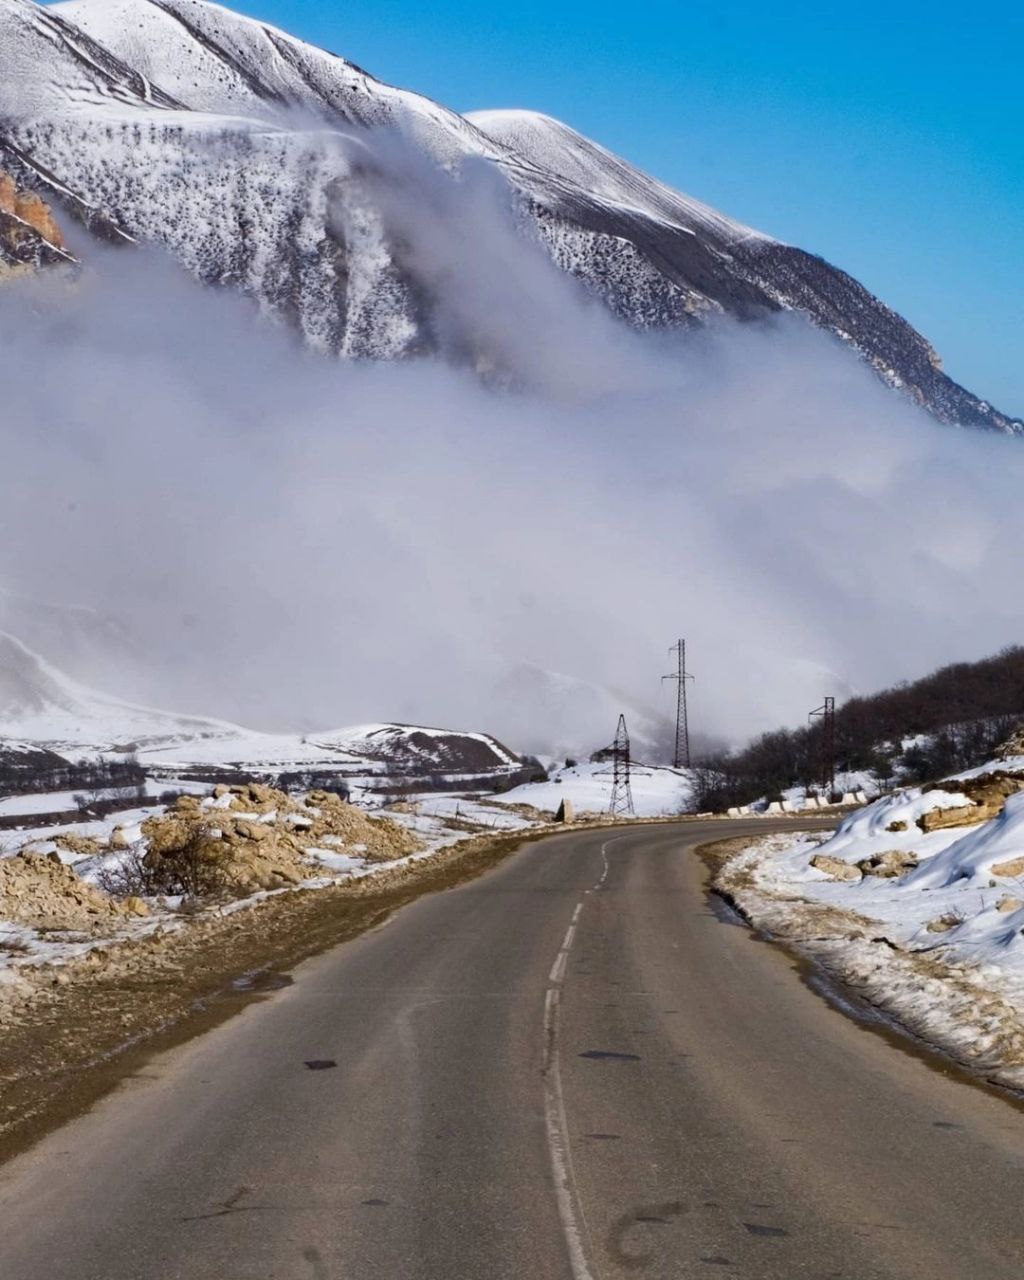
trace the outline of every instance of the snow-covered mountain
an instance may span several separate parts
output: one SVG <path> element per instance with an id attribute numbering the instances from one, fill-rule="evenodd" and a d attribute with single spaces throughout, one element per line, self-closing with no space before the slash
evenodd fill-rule
<path id="1" fill-rule="evenodd" d="M 224 740 L 240 732 L 237 727 L 225 722 L 165 712 L 138 706 L 97 692 L 73 680 L 9 634 L 0 632 L 0 739 L 40 745 L 71 756 L 79 752 L 125 751 L 140 746 L 161 746 L 211 739 Z"/>
<path id="2" fill-rule="evenodd" d="M 345 751 L 363 760 L 373 762 L 391 772 L 491 772 L 495 770 L 515 770 L 522 766 L 522 759 L 491 735 L 420 726 L 392 724 L 370 724 L 319 734 L 307 735 L 306 742 L 332 752 Z"/>
<path id="3" fill-rule="evenodd" d="M 0 631 L 0 765 L 19 755 L 52 752 L 68 760 L 134 753 L 145 770 L 170 775 L 175 769 L 238 770 L 266 773 L 325 771 L 360 779 L 384 776 L 391 778 L 424 777 L 429 775 L 500 776 L 521 774 L 523 760 L 489 734 L 409 725 L 375 724 L 339 729 L 312 735 L 261 733 L 221 720 L 179 714 L 140 706 L 96 691 L 72 679 L 9 634 Z"/>
<path id="4" fill-rule="evenodd" d="M 39 192 L 66 220 L 79 222 L 108 241 L 159 241 L 201 280 L 239 286 L 272 312 L 298 325 L 313 346 L 338 354 L 391 358 L 440 349 L 489 367 L 501 364 L 501 351 L 481 349 L 480 334 L 439 320 L 436 273 L 427 269 L 414 241 L 423 222 L 458 256 L 472 232 L 482 169 L 502 175 L 518 232 L 627 322 L 639 328 L 693 325 L 716 313 L 751 319 L 783 310 L 799 311 L 855 348 L 889 384 L 902 389 L 943 421 L 1008 431 L 1024 428 L 945 377 L 926 339 L 847 275 L 809 254 L 753 231 L 648 177 L 557 121 L 525 111 L 487 111 L 463 117 L 419 95 L 386 85 L 345 60 L 205 0 L 74 0 L 44 8 L 26 0 L 0 0 L 0 165 L 23 190 Z"/>

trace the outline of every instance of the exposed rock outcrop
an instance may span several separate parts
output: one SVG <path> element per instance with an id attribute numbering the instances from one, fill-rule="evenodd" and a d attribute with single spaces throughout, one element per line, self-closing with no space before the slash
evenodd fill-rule
<path id="1" fill-rule="evenodd" d="M 60 249 L 65 247 L 63 235 L 49 206 L 35 192 L 19 190 L 12 175 L 0 170 L 0 212 L 25 224 L 53 246 Z"/>
<path id="2" fill-rule="evenodd" d="M 990 820 L 1001 814 L 1008 797 L 1024 790 L 1024 774 L 996 771 L 977 778 L 962 780 L 949 780 L 938 785 L 941 789 L 966 795 L 971 802 L 967 805 L 929 811 L 918 818 L 917 824 L 923 832 L 970 825 Z"/>
<path id="3" fill-rule="evenodd" d="M 48 204 L 37 193 L 20 188 L 11 173 L 0 169 L 0 277 L 63 262 L 74 261 L 66 249 L 63 234 Z"/>

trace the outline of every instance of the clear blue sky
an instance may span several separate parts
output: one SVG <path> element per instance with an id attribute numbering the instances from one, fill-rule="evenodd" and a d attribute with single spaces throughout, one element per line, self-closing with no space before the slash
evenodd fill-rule
<path id="1" fill-rule="evenodd" d="M 940 350 L 948 373 L 1007 412 L 1024 416 L 1024 20 L 1020 4 L 860 0 L 858 4 L 780 0 L 774 5 L 736 0 L 648 0 L 614 5 L 580 0 L 522 0 L 500 5 L 454 0 L 379 0 L 343 6 L 320 0 L 235 0 L 235 5 L 361 64 L 376 77 L 422 92 L 459 111 L 488 107 L 526 107 L 555 115 L 656 176 L 736 217 L 826 258 L 849 271 L 911 321 Z"/>

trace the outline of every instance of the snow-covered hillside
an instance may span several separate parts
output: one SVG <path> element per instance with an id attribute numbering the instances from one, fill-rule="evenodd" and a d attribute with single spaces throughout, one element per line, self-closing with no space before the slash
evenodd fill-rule
<path id="1" fill-rule="evenodd" d="M 348 752 L 364 760 L 375 761 L 383 768 L 396 772 L 409 768 L 445 773 L 478 770 L 482 772 L 519 768 L 523 763 L 518 756 L 490 735 L 479 733 L 461 733 L 429 727 L 389 724 L 371 724 L 310 736 L 307 741 L 326 750 Z"/>
<path id="2" fill-rule="evenodd" d="M 175 714 L 138 706 L 91 690 L 71 679 L 8 633 L 0 633 L 0 739 L 14 739 L 74 755 L 84 752 L 123 752 L 132 746 L 155 745 L 229 738 L 239 730 L 226 722 Z"/>
<path id="3" fill-rule="evenodd" d="M 455 783 L 458 779 L 516 774 L 524 767 L 521 759 L 489 735 L 467 731 L 395 724 L 369 724 L 303 735 L 264 733 L 237 728 L 222 738 L 192 739 L 175 745 L 144 747 L 138 754 L 144 768 L 166 771 L 194 766 L 209 770 L 222 768 L 259 773 L 329 771 L 340 777 L 351 778 L 354 783 L 375 777 L 391 779 L 445 777 Z"/>
<path id="4" fill-rule="evenodd" d="M 0 762 L 15 766 L 20 758 L 53 753 L 70 761 L 135 754 L 142 769 L 170 778 L 176 770 L 233 770 L 267 774 L 323 770 L 355 780 L 374 778 L 511 776 L 523 770 L 522 759 L 488 734 L 408 725 L 370 724 L 308 735 L 261 733 L 224 721 L 152 709 L 102 694 L 73 680 L 9 634 L 0 632 Z"/>
<path id="5" fill-rule="evenodd" d="M 617 315 L 639 328 L 691 325 L 720 312 L 747 319 L 795 309 L 855 348 L 890 385 L 904 389 L 942 420 L 1009 431 L 1022 428 L 945 377 L 927 341 L 853 280 L 816 257 L 761 235 L 654 180 L 557 121 L 527 112 L 491 111 L 463 117 L 415 93 L 390 87 L 346 61 L 263 23 L 201 0 L 76 0 L 43 8 L 27 0 L 0 0 L 0 168 L 108 241 L 158 241 L 202 281 L 240 286 L 268 311 L 299 325 L 311 345 L 328 352 L 389 358 L 436 350 L 500 370 L 507 355 L 470 323 L 439 323 L 439 278 L 410 247 L 423 223 L 451 261 L 466 261 L 469 228 L 478 227 L 480 161 L 488 161 L 504 182 L 509 225 Z M 495 237 L 474 247 L 484 258 L 509 252 Z"/>

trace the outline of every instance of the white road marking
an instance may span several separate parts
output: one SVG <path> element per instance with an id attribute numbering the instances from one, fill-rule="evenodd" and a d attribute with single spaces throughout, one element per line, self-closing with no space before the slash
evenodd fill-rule
<path id="1" fill-rule="evenodd" d="M 558 1037 L 558 1018 L 561 990 L 569 951 L 583 902 L 577 905 L 564 944 L 558 953 L 550 975 L 551 986 L 546 991 L 544 1009 L 544 1054 L 543 1065 L 545 1126 L 555 1187 L 556 1201 L 567 1247 L 573 1280 L 596 1280 L 588 1264 L 583 1242 L 585 1220 L 575 1189 L 575 1179 L 560 1075 Z"/>
<path id="2" fill-rule="evenodd" d="M 543 1029 L 543 1066 L 545 1125 L 559 1214 L 568 1251 L 573 1280 L 596 1280 L 587 1260 L 584 1239 L 588 1234 L 585 1216 L 577 1194 L 560 1071 L 558 1028 L 561 994 L 569 955 L 586 897 L 603 886 L 609 874 L 608 841 L 601 846 L 603 870 L 595 885 L 586 891 L 574 910 L 564 940 L 556 956 L 549 975 L 549 986 L 545 995 Z"/>
<path id="3" fill-rule="evenodd" d="M 608 845 L 612 842 L 607 840 L 601 847 L 601 853 L 603 865 L 603 869 L 594 889 L 599 889 L 604 883 L 608 875 L 609 869 L 609 864 L 607 854 Z"/>

